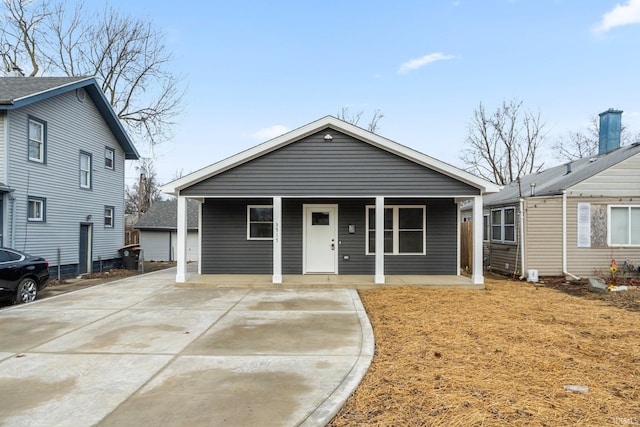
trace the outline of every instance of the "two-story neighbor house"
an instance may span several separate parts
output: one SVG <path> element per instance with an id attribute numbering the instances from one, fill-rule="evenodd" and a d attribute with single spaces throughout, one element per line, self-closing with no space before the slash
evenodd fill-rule
<path id="1" fill-rule="evenodd" d="M 44 257 L 49 261 L 53 277 L 67 277 L 108 267 L 119 257 L 118 250 L 123 245 L 124 227 L 124 193 L 125 159 L 138 159 L 138 153 L 112 108 L 94 78 L 88 77 L 1 77 L 0 82 L 0 240 L 2 245 Z"/>

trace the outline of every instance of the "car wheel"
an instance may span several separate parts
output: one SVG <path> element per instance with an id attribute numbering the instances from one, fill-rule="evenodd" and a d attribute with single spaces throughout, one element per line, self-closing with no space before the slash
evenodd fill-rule
<path id="1" fill-rule="evenodd" d="M 17 289 L 16 302 L 18 304 L 31 302 L 35 300 L 37 295 L 37 285 L 36 281 L 30 278 L 24 278 L 20 283 Z"/>

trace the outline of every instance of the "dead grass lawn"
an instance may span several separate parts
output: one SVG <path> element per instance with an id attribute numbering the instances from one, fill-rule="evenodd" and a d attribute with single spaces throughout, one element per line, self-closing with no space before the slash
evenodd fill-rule
<path id="1" fill-rule="evenodd" d="M 586 299 L 550 289 L 519 282 L 488 280 L 485 291 L 389 288 L 361 291 L 360 295 L 374 330 L 376 350 L 371 366 L 361 384 L 330 425 L 335 426 L 375 425 L 380 426 L 489 426 L 506 425 L 549 426 L 572 425 L 592 426 L 613 425 L 640 425 L 640 313 L 615 307 L 604 301 Z M 575 393 L 564 390 L 566 385 L 588 386 L 588 393 Z M 634 293 L 640 301 L 640 290 Z"/>

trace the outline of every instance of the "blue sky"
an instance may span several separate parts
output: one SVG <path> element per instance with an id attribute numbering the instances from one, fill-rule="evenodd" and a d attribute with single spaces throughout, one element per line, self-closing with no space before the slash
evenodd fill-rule
<path id="1" fill-rule="evenodd" d="M 175 52 L 174 70 L 183 76 L 187 87 L 184 112 L 178 119 L 171 139 L 155 149 L 157 176 L 162 183 L 172 180 L 180 169 L 186 174 L 323 116 L 337 114 L 343 106 L 355 111 L 364 110 L 362 126 L 377 108 L 384 113 L 378 133 L 458 167 L 464 167 L 459 158 L 473 111 L 481 101 L 491 112 L 504 100 L 519 99 L 531 110 L 539 110 L 548 127 L 548 145 L 568 131 L 586 129 L 590 118 L 611 107 L 624 110 L 623 121 L 635 133 L 640 132 L 640 0 L 534 0 L 384 1 L 368 0 L 278 1 L 218 1 L 184 2 L 154 0 L 112 1 L 108 3 L 127 13 L 149 18 L 167 34 L 167 47 Z M 548 167 L 556 161 L 551 151 L 546 153 Z"/>

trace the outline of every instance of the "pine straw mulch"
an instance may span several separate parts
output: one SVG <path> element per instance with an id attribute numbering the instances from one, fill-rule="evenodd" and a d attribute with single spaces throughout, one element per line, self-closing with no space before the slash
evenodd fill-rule
<path id="1" fill-rule="evenodd" d="M 359 292 L 373 327 L 376 343 L 373 361 L 361 384 L 329 425 L 334 426 L 499 426 L 506 425 L 549 426 L 572 425 L 592 426 L 613 425 L 640 425 L 640 313 L 615 307 L 606 301 L 591 300 L 521 282 L 488 280 L 484 291 L 407 288 L 384 288 Z M 588 386 L 587 393 L 578 393 L 565 390 L 566 385 Z M 640 301 L 640 291 L 633 289 L 635 299 Z"/>

